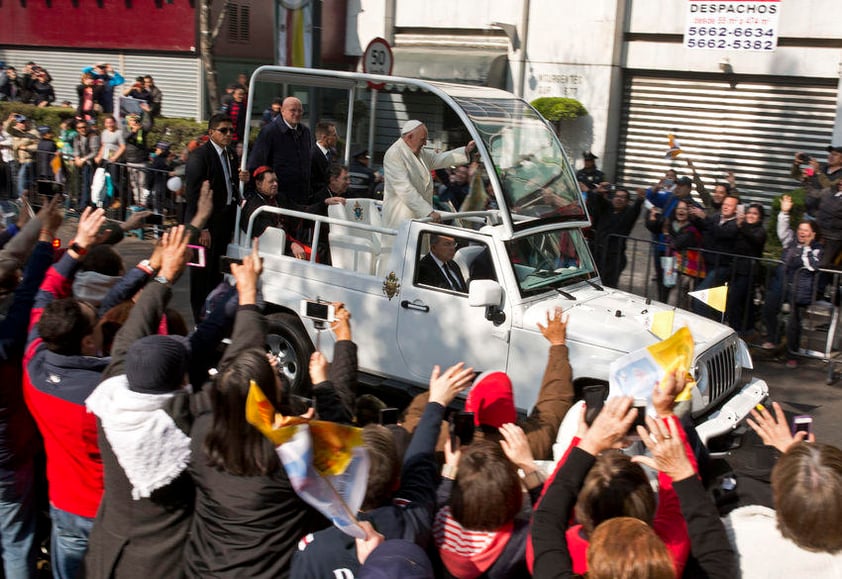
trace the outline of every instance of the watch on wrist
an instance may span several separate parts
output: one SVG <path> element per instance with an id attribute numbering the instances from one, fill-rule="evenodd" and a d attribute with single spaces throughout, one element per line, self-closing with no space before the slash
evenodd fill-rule
<path id="1" fill-rule="evenodd" d="M 149 259 L 144 259 L 139 263 L 137 267 L 145 272 L 149 275 L 154 275 L 158 270 L 152 266 Z"/>
<path id="2" fill-rule="evenodd" d="M 74 241 L 69 247 L 69 249 L 73 251 L 78 255 L 81 257 L 87 254 L 87 250 L 88 252 L 87 248 L 84 248 Z"/>

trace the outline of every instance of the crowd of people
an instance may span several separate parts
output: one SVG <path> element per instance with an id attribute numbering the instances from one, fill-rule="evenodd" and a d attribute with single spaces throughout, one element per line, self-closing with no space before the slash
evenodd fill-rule
<path id="1" fill-rule="evenodd" d="M 185 152 L 172 151 L 170 142 L 150 142 L 149 133 L 156 117 L 160 115 L 163 95 L 150 75 L 140 76 L 120 94 L 114 90 L 125 83 L 124 77 L 107 62 L 100 62 L 82 69 L 77 91 L 77 104 L 61 103 L 60 126 L 36 125 L 22 113 L 14 112 L 4 121 L 0 137 L 0 198 L 17 199 L 25 193 L 43 192 L 52 187 L 43 183 L 57 183 L 65 188 L 70 197 L 69 205 L 81 209 L 90 204 L 107 207 L 136 206 L 149 209 L 174 211 L 172 189 L 167 187 L 168 180 L 177 174 Z M 41 83 L 49 83 L 49 72 L 30 61 L 19 78 L 14 68 L 0 62 L 0 100 L 48 106 L 55 100 L 50 87 L 48 99 Z M 113 114 L 119 102 L 119 116 Z"/>
<path id="2" fill-rule="evenodd" d="M 770 503 L 743 505 L 723 517 L 705 486 L 710 462 L 688 419 L 675 415 L 675 397 L 684 390 L 686 368 L 669 373 L 651 392 L 655 414 L 634 429 L 637 412 L 631 398 L 611 398 L 600 407 L 571 410 L 575 395 L 568 353 L 566 316 L 557 308 L 537 327 L 548 342 L 546 365 L 536 404 L 528 416 L 519 417 L 510 378 L 502 371 L 477 374 L 464 364 L 432 369 L 428 391 L 416 397 L 394 424 L 378 424 L 375 411 L 386 404 L 357 390 L 357 346 L 353 341 L 352 312 L 335 302 L 333 361 L 316 351 L 310 359 L 308 391 L 294 392 L 263 347 L 269 327 L 258 298 L 262 266 L 257 247 L 230 271 L 236 283 L 215 294 L 193 331 L 170 305 L 174 283 L 183 274 L 190 250 L 216 217 L 222 185 L 202 180 L 190 223 L 167 229 L 146 259 L 127 271 L 113 246 L 134 223 L 107 222 L 103 209 L 84 209 L 68 247 L 57 251 L 52 242 L 65 217 L 57 196 L 34 214 L 26 211 L 0 237 L 0 349 L 4 388 L 0 389 L 0 458 L 2 462 L 0 536 L 5 577 L 34 577 L 38 511 L 50 511 L 50 568 L 54 577 L 528 577 L 767 577 L 771 573 L 837 578 L 842 566 L 842 452 L 804 432 L 792 433 L 780 405 L 754 410 L 749 425 L 781 455 L 771 474 Z M 357 426 L 369 459 L 365 496 L 356 517 L 364 535 L 356 539 L 343 533 L 296 493 L 273 443 L 246 420 L 246 403 L 255 384 L 281 414 Z M 579 428 L 568 447 L 554 454 L 560 422 L 572 411 Z M 257 189 L 266 199 L 277 193 L 277 172 L 262 165 Z M 632 458 L 616 449 L 628 445 L 634 434 L 649 452 Z M 466 394 L 463 413 L 448 410 L 458 394 Z M 654 490 L 641 464 L 658 473 Z M 47 501 L 34 492 L 46 478 Z M 224 117 L 213 127 L 231 127 Z M 548 471 L 541 462 L 556 460 Z"/>
<path id="3" fill-rule="evenodd" d="M 822 163 L 800 152 L 794 156 L 792 175 L 804 188 L 806 204 L 803 220 L 798 224 L 789 223 L 794 201 L 789 195 L 781 196 L 775 231 L 784 251 L 779 261 L 765 259 L 767 236 L 764 205 L 741 202 L 733 172 L 708 191 L 691 160 L 687 160 L 690 175 L 680 176 L 670 168 L 658 182 L 647 188 L 638 188 L 633 204 L 628 190 L 605 181 L 605 176 L 596 166 L 596 155 L 584 153 L 584 167 L 576 173 L 591 217 L 591 249 L 604 284 L 615 288 L 627 264 L 627 239 L 643 207 L 645 226 L 653 235 L 650 253 L 659 302 L 676 304 L 716 320 L 723 320 L 744 336 L 754 339 L 763 349 L 776 350 L 783 344 L 780 315 L 784 303 L 791 313 L 786 322 L 787 366 L 795 367 L 800 346 L 801 324 L 806 306 L 817 301 L 836 299 L 833 291 L 827 290 L 833 275 L 816 271 L 836 267 L 842 248 L 835 238 L 842 238 L 842 210 L 839 193 L 842 188 L 842 147 L 827 146 L 828 160 Z M 728 284 L 726 311 L 721 313 L 688 296 L 689 291 L 715 288 Z"/>

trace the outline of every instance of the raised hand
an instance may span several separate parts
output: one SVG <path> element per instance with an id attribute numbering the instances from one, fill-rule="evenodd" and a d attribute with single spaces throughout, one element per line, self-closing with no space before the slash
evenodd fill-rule
<path id="1" fill-rule="evenodd" d="M 475 376 L 473 368 L 464 369 L 464 362 L 459 362 L 442 372 L 438 365 L 434 366 L 429 383 L 429 401 L 438 403 L 445 407 L 449 405 L 458 393 L 466 389 L 472 382 Z"/>
<path id="2" fill-rule="evenodd" d="M 182 224 L 165 232 L 161 238 L 160 267 L 160 275 L 165 278 L 171 283 L 175 281 L 182 273 L 187 263 L 188 237 Z"/>
<path id="3" fill-rule="evenodd" d="M 773 402 L 774 415 L 761 405 L 751 411 L 751 418 L 747 418 L 747 423 L 760 437 L 765 445 L 772 446 L 784 454 L 793 444 L 806 440 L 810 442 L 815 442 L 815 436 L 810 432 L 809 437 L 805 431 L 798 432 L 793 436 L 791 432 L 784 413 L 781 407 L 777 402 Z"/>
<path id="4" fill-rule="evenodd" d="M 622 441 L 635 419 L 637 411 L 633 406 L 633 399 L 629 397 L 618 397 L 607 400 L 601 411 L 585 434 L 580 443 L 579 447 L 586 452 L 594 456 L 605 450 L 615 447 Z"/>
<path id="5" fill-rule="evenodd" d="M 551 345 L 566 345 L 566 329 L 568 321 L 568 315 L 562 313 L 561 307 L 557 307 L 551 312 L 547 310 L 546 317 L 546 327 L 538 323 L 537 325 L 543 336 L 549 341 Z"/>
<path id="6" fill-rule="evenodd" d="M 643 443 L 651 453 L 652 457 L 640 455 L 632 457 L 633 462 L 641 463 L 666 474 L 674 481 L 680 481 L 695 475 L 692 464 L 686 454 L 685 447 L 674 418 L 652 420 L 651 416 L 646 418 L 648 429 L 638 425 L 637 430 Z"/>

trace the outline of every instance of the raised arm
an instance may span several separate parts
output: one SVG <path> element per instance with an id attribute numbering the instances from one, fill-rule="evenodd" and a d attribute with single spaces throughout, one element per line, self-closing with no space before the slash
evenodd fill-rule
<path id="1" fill-rule="evenodd" d="M 187 239 L 184 226 L 179 226 L 164 233 L 161 240 L 161 263 L 160 270 L 153 283 L 145 288 L 138 301 L 132 309 L 126 322 L 118 332 L 115 337 L 112 349 L 112 360 L 102 376 L 106 378 L 122 374 L 125 356 L 132 343 L 146 336 L 157 333 L 161 318 L 172 296 L 172 285 L 182 272 L 186 263 Z"/>

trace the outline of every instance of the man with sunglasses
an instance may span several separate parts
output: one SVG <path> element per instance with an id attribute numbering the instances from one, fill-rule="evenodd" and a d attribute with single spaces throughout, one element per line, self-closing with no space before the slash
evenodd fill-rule
<path id="1" fill-rule="evenodd" d="M 234 229 L 237 204 L 240 198 L 238 180 L 248 181 L 249 175 L 244 171 L 238 173 L 236 159 L 230 147 L 234 130 L 231 118 L 219 112 L 211 117 L 208 124 L 208 141 L 191 153 L 187 161 L 185 177 L 186 185 L 186 200 L 185 223 L 190 223 L 197 211 L 201 188 L 204 181 L 209 181 L 213 196 L 213 211 L 205 227 L 200 233 L 199 244 L 206 248 L 206 267 L 192 267 L 190 278 L 190 296 L 194 319 L 198 324 L 205 296 L 223 279 L 220 270 L 220 257 L 224 255 Z"/>

